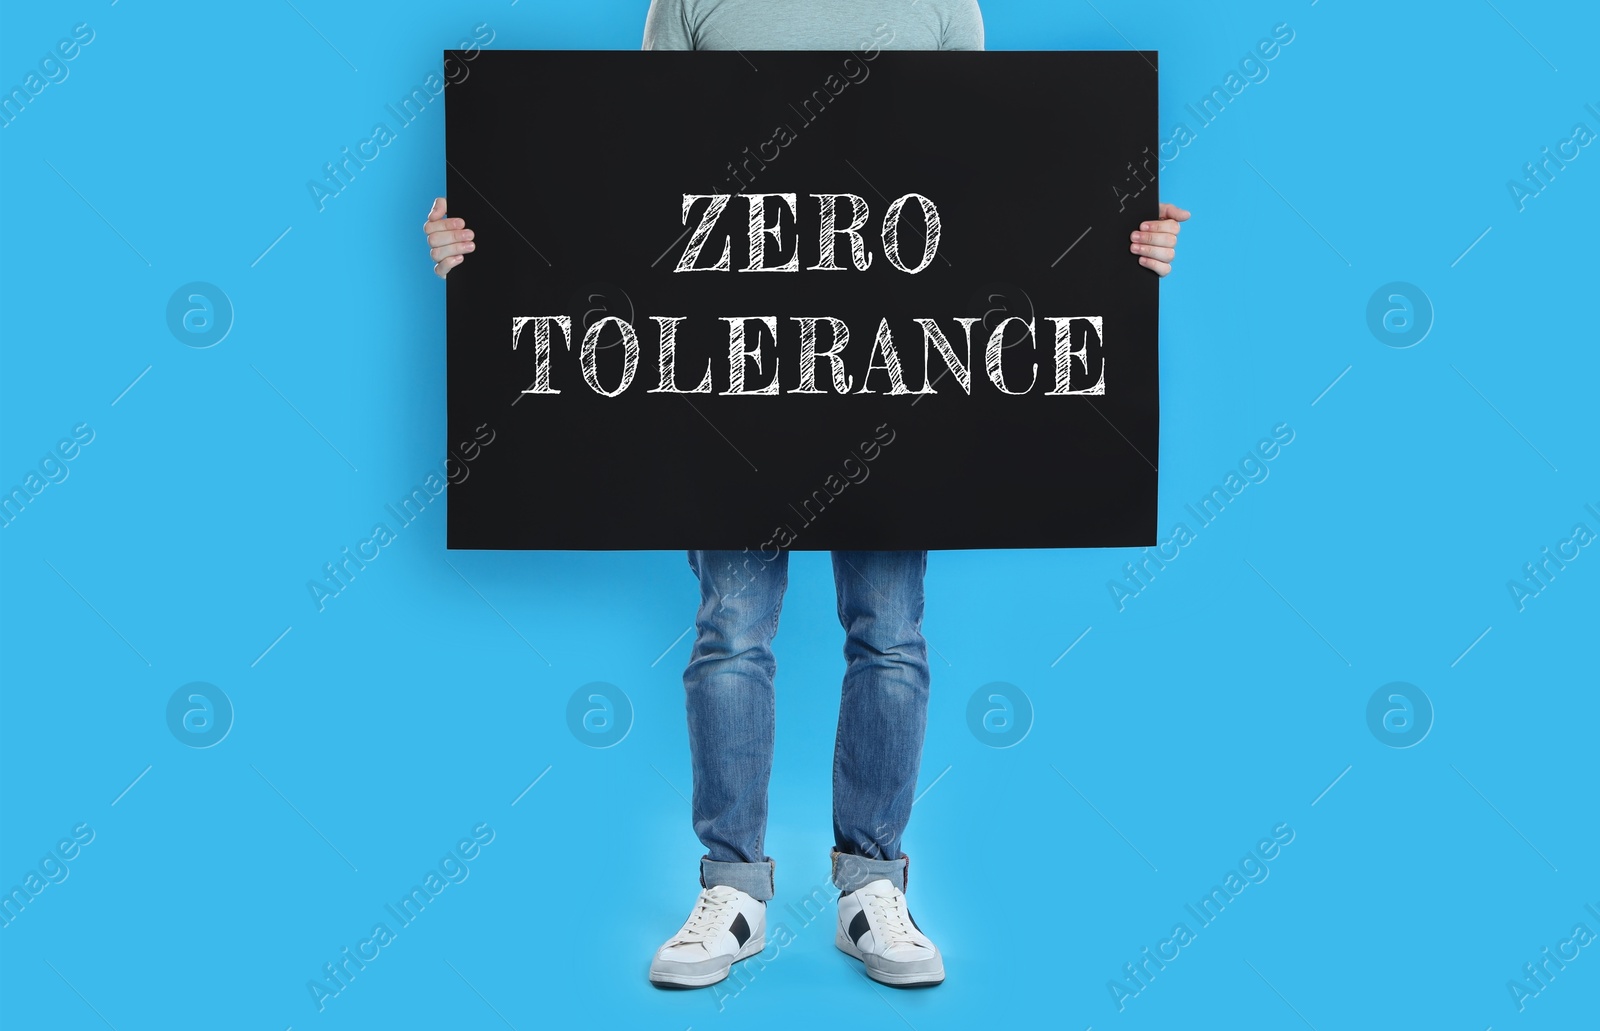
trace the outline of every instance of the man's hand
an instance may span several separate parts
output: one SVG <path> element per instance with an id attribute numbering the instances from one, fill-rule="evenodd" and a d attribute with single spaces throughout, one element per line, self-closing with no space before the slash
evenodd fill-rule
<path id="1" fill-rule="evenodd" d="M 1131 233 L 1131 252 L 1138 255 L 1140 264 L 1155 271 L 1163 277 L 1170 273 L 1181 222 L 1187 221 L 1192 213 L 1169 203 L 1161 203 L 1159 207 L 1159 221 L 1141 223 L 1139 230 Z"/>
<path id="2" fill-rule="evenodd" d="M 441 278 L 445 278 L 450 270 L 463 261 L 465 254 L 475 250 L 473 230 L 466 229 L 464 220 L 459 218 L 446 218 L 446 198 L 440 197 L 435 199 L 423 228 L 430 248 L 430 254 L 434 261 L 434 273 Z"/>

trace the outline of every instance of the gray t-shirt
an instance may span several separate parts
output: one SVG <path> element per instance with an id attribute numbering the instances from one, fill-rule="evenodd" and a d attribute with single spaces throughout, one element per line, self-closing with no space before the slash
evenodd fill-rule
<path id="1" fill-rule="evenodd" d="M 983 26 L 977 0 L 653 0 L 647 17 L 642 50 L 864 50 L 874 47 L 891 50 L 983 50 Z"/>

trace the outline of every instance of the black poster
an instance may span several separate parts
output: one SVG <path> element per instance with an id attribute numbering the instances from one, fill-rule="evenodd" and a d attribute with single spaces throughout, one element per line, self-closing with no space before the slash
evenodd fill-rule
<path id="1" fill-rule="evenodd" d="M 472 549 L 942 549 L 1145 546 L 1155 542 L 1158 447 L 1158 278 L 1129 252 L 1129 233 L 1156 214 L 1156 54 L 1135 52 L 682 52 L 480 51 L 446 92 L 448 211 L 475 231 L 477 247 L 448 278 L 448 432 L 458 466 L 449 488 L 448 547 Z"/>

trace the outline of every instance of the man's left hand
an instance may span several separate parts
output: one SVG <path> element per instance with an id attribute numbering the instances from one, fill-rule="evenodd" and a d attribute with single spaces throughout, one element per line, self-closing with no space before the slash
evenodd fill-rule
<path id="1" fill-rule="evenodd" d="M 1141 223 L 1139 229 L 1131 233 L 1131 252 L 1138 255 L 1140 264 L 1155 271 L 1163 277 L 1170 273 L 1181 223 L 1188 220 L 1192 213 L 1169 203 L 1160 203 L 1158 221 Z"/>

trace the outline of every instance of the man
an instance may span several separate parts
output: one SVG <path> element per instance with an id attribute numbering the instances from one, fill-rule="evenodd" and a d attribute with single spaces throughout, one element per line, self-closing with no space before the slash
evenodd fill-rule
<path id="1" fill-rule="evenodd" d="M 840 620 L 846 631 L 844 674 L 833 771 L 833 881 L 840 891 L 836 947 L 862 961 L 873 980 L 900 987 L 936 985 L 945 978 L 940 952 L 910 916 L 904 895 L 908 860 L 899 846 L 914 797 L 926 721 L 930 674 L 921 629 L 926 552 L 836 552 L 832 553 Z M 787 579 L 787 552 L 754 571 L 736 564 L 742 552 L 690 551 L 688 562 L 701 583 L 695 642 L 684 676 L 693 776 L 693 826 L 707 851 L 701 862 L 702 891 L 686 923 L 655 953 L 649 979 L 661 987 L 703 987 L 725 979 L 733 963 L 761 952 L 765 944 L 765 905 L 774 895 L 773 862 L 763 849 L 774 734 L 774 659 L 771 649 Z M 653 0 L 646 21 L 643 50 L 702 50 L 982 50 L 983 28 L 977 0 Z M 1130 248 L 1142 265 L 1163 276 L 1170 272 L 1179 226 L 1191 213 L 1162 203 L 1158 221 L 1141 224 L 1130 236 Z M 424 225 L 436 274 L 443 278 L 475 249 L 474 233 L 459 219 L 446 218 L 445 199 L 437 198 Z"/>

